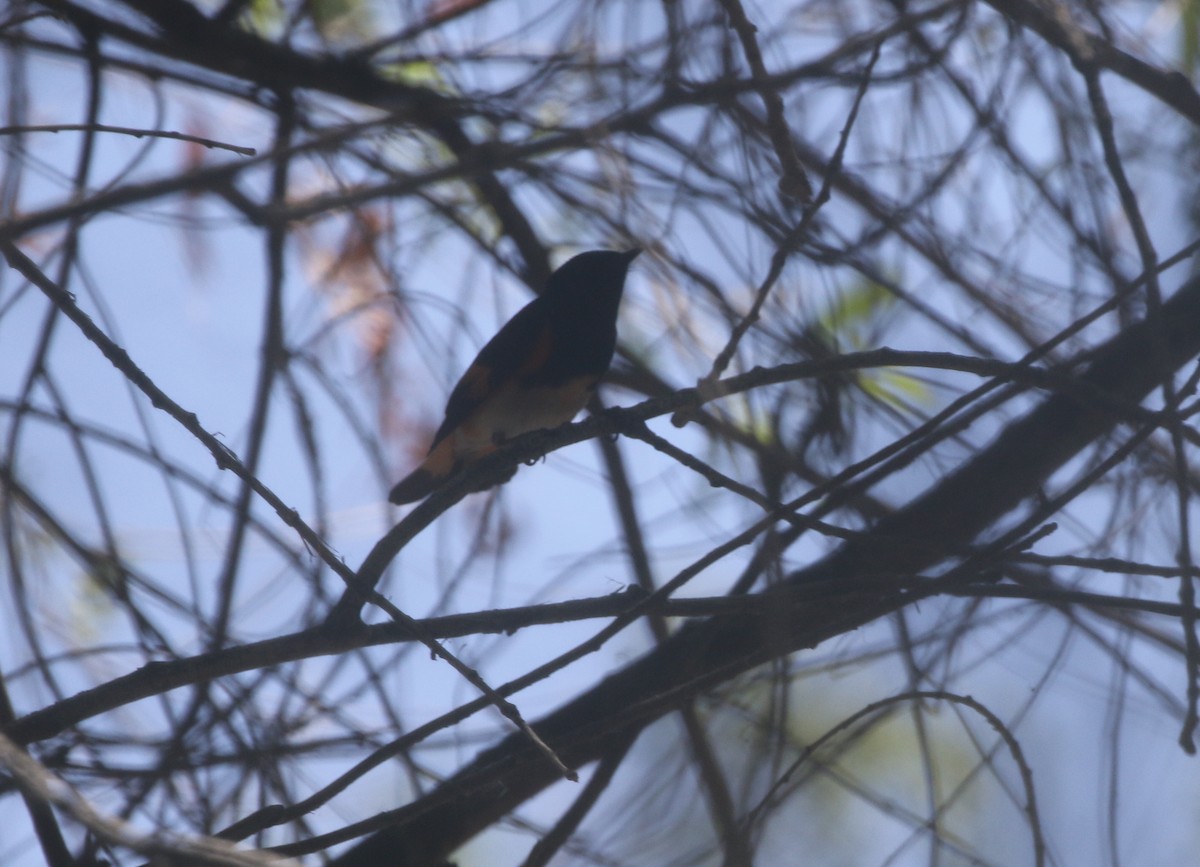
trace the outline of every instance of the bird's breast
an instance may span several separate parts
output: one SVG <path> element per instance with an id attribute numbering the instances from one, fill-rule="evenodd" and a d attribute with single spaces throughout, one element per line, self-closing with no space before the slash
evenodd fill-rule
<path id="1" fill-rule="evenodd" d="M 530 431 L 553 428 L 572 420 L 586 404 L 598 380 L 596 375 L 575 376 L 563 383 L 550 386 L 518 381 L 509 382 L 495 392 L 454 433 L 456 455 L 469 459 L 493 451 L 500 443 Z"/>

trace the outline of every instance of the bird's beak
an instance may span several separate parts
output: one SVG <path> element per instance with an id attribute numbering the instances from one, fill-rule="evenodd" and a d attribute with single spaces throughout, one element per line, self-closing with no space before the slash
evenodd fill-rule
<path id="1" fill-rule="evenodd" d="M 626 265 L 630 263 L 639 255 L 643 252 L 641 248 L 634 248 L 627 251 L 622 254 Z"/>

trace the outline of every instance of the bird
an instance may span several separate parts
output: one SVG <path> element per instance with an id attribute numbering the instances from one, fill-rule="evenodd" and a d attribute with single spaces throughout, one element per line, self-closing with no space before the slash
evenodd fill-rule
<path id="1" fill-rule="evenodd" d="M 398 505 L 421 500 L 463 469 L 498 449 L 504 442 L 525 432 L 556 427 L 572 420 L 585 405 L 610 365 L 616 345 L 616 321 L 628 268 L 641 251 L 637 248 L 622 252 L 601 250 L 579 253 L 551 274 L 543 292 L 519 311 L 486 343 L 453 389 L 446 405 L 444 418 L 422 463 L 392 488 L 388 501 Z"/>

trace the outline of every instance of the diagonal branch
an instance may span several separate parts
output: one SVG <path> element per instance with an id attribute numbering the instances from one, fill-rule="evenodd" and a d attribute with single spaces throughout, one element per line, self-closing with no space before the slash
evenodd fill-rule
<path id="1" fill-rule="evenodd" d="M 930 590 L 900 588 L 840 598 L 836 606 L 815 605 L 801 612 L 781 610 L 777 615 L 730 617 L 695 624 L 536 723 L 536 730 L 572 768 L 591 762 L 659 717 L 706 690 L 762 663 L 857 628 L 926 596 Z M 841 582 L 865 576 L 908 575 L 940 562 L 944 552 L 967 544 L 1038 490 L 1052 473 L 1118 423 L 1119 418 L 1103 406 L 1065 393 L 1052 395 L 1001 434 L 959 470 L 857 540 L 847 542 L 825 559 L 792 575 L 775 593 L 815 582 Z M 512 735 L 486 751 L 435 791 L 370 823 L 388 825 L 332 862 L 339 865 L 421 865 L 437 863 L 462 843 L 558 779 L 521 738 Z M 1158 334 L 1144 321 L 1129 327 L 1090 353 L 1091 363 L 1079 379 L 1085 387 L 1105 392 L 1115 401 L 1141 401 L 1158 383 L 1151 345 L 1156 337 L 1163 342 L 1158 351 L 1174 370 L 1200 354 L 1200 278 L 1189 281 L 1163 308 L 1164 328 Z"/>

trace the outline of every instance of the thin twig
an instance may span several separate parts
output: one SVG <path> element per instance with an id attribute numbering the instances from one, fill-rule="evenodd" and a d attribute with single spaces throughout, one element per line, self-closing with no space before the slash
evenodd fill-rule
<path id="1" fill-rule="evenodd" d="M 80 131 L 86 131 L 119 134 L 140 138 L 151 137 L 178 140 L 198 144 L 211 149 L 221 149 L 247 156 L 254 156 L 258 153 L 255 148 L 235 145 L 195 135 L 173 131 L 115 126 L 104 124 L 44 124 L 42 125 L 0 126 L 0 136 L 43 132 L 54 133 Z"/>
<path id="2" fill-rule="evenodd" d="M 1035 865 L 1045 864 L 1045 842 L 1038 809 L 1032 771 L 1017 738 L 998 716 L 974 698 L 940 690 L 914 690 L 880 700 L 867 705 L 844 719 L 806 747 L 793 764 L 776 781 L 755 807 L 748 813 L 745 821 L 748 828 L 757 822 L 777 793 L 805 763 L 809 761 L 822 746 L 860 722 L 898 703 L 917 701 L 947 701 L 970 708 L 984 718 L 1003 740 L 1017 765 L 1026 793 L 1025 810 L 1031 830 Z"/>
<path id="3" fill-rule="evenodd" d="M 819 210 L 830 198 L 833 180 L 839 174 L 850 135 L 869 84 L 872 72 L 879 57 L 881 43 L 876 42 L 863 73 L 860 83 L 818 194 L 805 208 L 798 223 L 788 232 L 778 245 L 770 263 L 767 274 L 757 289 L 749 311 L 735 324 L 728 341 L 716 357 L 709 372 L 697 384 L 702 391 L 712 390 L 720 376 L 725 372 L 744 336 L 759 319 L 766 300 L 780 277 L 796 243 L 807 233 Z M 687 419 L 686 415 L 677 413 L 671 422 L 680 427 Z M 723 2 L 736 4 L 736 0 L 723 0 Z"/>
<path id="4" fill-rule="evenodd" d="M 0 765 L 6 769 L 21 790 L 46 803 L 51 804 L 108 843 L 126 848 L 145 856 L 160 857 L 167 863 L 212 865 L 222 867 L 299 867 L 298 863 L 273 854 L 239 849 L 228 841 L 209 837 L 187 837 L 167 832 L 148 834 L 120 819 L 102 814 L 71 786 L 42 766 L 4 735 L 0 733 Z"/>
<path id="5" fill-rule="evenodd" d="M 812 198 L 812 188 L 792 144 L 793 137 L 786 120 L 784 107 L 780 91 L 768 84 L 769 75 L 756 36 L 757 28 L 748 18 L 739 0 L 721 0 L 721 4 L 730 18 L 730 22 L 737 34 L 750 69 L 752 78 L 766 108 L 768 133 L 780 164 L 779 193 L 785 200 L 796 199 L 807 204 Z"/>
<path id="6" fill-rule="evenodd" d="M 235 454 L 205 429 L 194 414 L 186 411 L 168 396 L 135 364 L 125 351 L 109 338 L 75 302 L 73 297 L 47 278 L 42 271 L 11 242 L 0 241 L 0 249 L 11 265 L 41 290 L 81 331 L 128 380 L 148 397 L 155 407 L 166 412 L 201 442 L 217 462 L 218 468 L 230 470 L 275 510 L 284 523 L 296 530 L 307 545 L 313 550 L 351 587 L 360 588 L 363 583 L 304 521 L 246 468 Z M 493 704 L 529 738 L 568 779 L 577 779 L 576 775 L 561 762 L 528 725 L 514 706 L 495 690 L 485 683 L 478 673 L 437 642 L 424 634 L 414 620 L 376 593 L 372 599 L 391 616 L 410 628 L 436 656 L 444 660 L 487 697 L 487 703 Z"/>
<path id="7" fill-rule="evenodd" d="M 1084 61 L 1081 66 L 1108 168 L 1141 257 L 1146 280 L 1147 321 L 1157 333 L 1163 334 L 1162 293 L 1158 277 L 1158 257 L 1135 194 L 1126 173 L 1116 140 L 1114 122 L 1099 77 L 1099 69 L 1092 63 L 1091 53 L 1080 50 Z M 1178 526 L 1180 538 L 1177 557 L 1181 572 L 1178 591 L 1181 606 L 1185 612 L 1192 612 L 1195 603 L 1197 570 L 1191 547 L 1191 493 L 1184 426 L 1178 412 L 1181 398 L 1174 387 L 1174 376 L 1160 339 L 1152 343 L 1151 361 L 1159 373 L 1163 400 L 1163 424 L 1171 438 Z M 1196 753 L 1195 732 L 1200 722 L 1200 638 L 1197 634 L 1197 621 L 1191 613 L 1185 613 L 1180 623 L 1184 634 L 1187 707 L 1179 738 L 1180 744 L 1189 755 Z"/>

